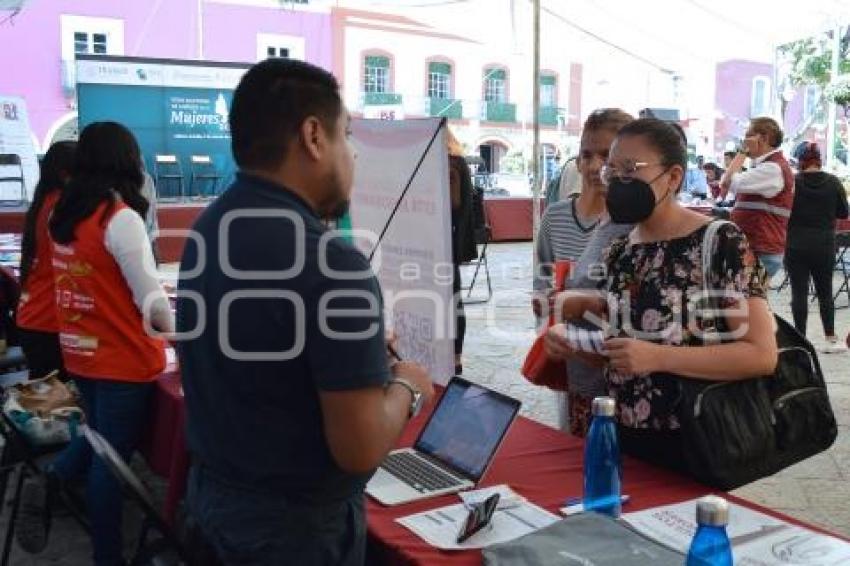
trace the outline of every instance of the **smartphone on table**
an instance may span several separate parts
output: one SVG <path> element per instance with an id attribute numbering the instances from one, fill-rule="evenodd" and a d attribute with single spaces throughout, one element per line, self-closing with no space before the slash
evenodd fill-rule
<path id="1" fill-rule="evenodd" d="M 495 493 L 482 502 L 471 505 L 466 519 L 458 535 L 457 542 L 459 544 L 464 542 L 488 525 L 489 525 L 496 510 L 500 497 L 499 493 Z"/>

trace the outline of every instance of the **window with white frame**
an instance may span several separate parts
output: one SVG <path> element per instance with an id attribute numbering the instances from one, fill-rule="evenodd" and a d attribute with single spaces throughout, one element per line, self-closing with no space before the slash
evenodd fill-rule
<path id="1" fill-rule="evenodd" d="M 430 98 L 443 99 L 449 99 L 451 96 L 451 74 L 452 68 L 449 63 L 433 62 L 429 64 L 428 95 Z"/>
<path id="2" fill-rule="evenodd" d="M 507 82 L 507 75 L 505 69 L 491 68 L 485 69 L 484 78 L 485 83 L 484 98 L 486 102 L 493 102 L 502 103 L 506 102 Z"/>
<path id="3" fill-rule="evenodd" d="M 80 32 L 74 32 L 74 54 L 94 54 L 103 55 L 107 54 L 109 41 L 107 33 L 96 33 Z"/>
<path id="4" fill-rule="evenodd" d="M 769 111 L 770 93 L 770 81 L 767 77 L 759 76 L 754 78 L 752 83 L 751 104 L 751 116 L 754 117 L 766 115 Z"/>
<path id="5" fill-rule="evenodd" d="M 303 37 L 275 34 L 259 33 L 257 36 L 257 60 L 260 61 L 270 58 L 279 58 L 305 60 L 305 51 L 306 43 Z"/>
<path id="6" fill-rule="evenodd" d="M 267 48 L 267 58 L 275 58 L 288 59 L 290 52 L 288 48 L 282 47 L 277 47 L 271 46 Z"/>
<path id="7" fill-rule="evenodd" d="M 822 109 L 819 104 L 819 101 L 821 97 L 821 88 L 817 85 L 806 85 L 804 92 L 803 117 L 804 120 L 814 119 L 812 121 L 818 122 L 823 120 Z"/>
<path id="8" fill-rule="evenodd" d="M 390 61 L 388 57 L 382 56 L 366 56 L 364 68 L 364 92 L 369 93 L 386 93 L 390 91 Z"/>
<path id="9" fill-rule="evenodd" d="M 62 14 L 60 18 L 61 56 L 64 61 L 73 61 L 76 55 L 124 55 L 124 21 L 119 19 L 68 15 Z"/>
<path id="10" fill-rule="evenodd" d="M 557 83 L 555 75 L 541 75 L 540 80 L 540 105 L 543 107 L 557 107 Z"/>

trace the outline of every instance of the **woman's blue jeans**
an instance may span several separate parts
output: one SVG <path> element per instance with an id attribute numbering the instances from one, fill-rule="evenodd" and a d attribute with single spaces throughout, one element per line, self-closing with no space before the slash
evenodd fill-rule
<path id="1" fill-rule="evenodd" d="M 66 483 L 81 479 L 87 474 L 87 503 L 89 519 L 91 523 L 94 555 L 94 563 L 98 566 L 111 566 L 123 563 L 122 550 L 122 509 L 123 497 L 121 485 L 104 462 L 94 456 L 86 438 L 78 435 L 51 465 L 50 470 Z M 137 446 L 149 414 L 148 410 L 152 383 L 133 383 L 100 379 L 93 379 L 71 375 L 81 394 L 88 425 L 106 439 L 127 463 Z"/>

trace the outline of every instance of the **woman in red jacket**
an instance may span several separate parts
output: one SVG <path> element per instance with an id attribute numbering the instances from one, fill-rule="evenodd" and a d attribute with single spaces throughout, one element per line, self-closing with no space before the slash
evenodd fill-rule
<path id="1" fill-rule="evenodd" d="M 152 335 L 154 330 L 173 333 L 174 323 L 168 300 L 157 280 L 151 248 L 143 220 L 149 202 L 139 193 L 143 182 L 140 152 L 134 136 L 123 126 L 112 121 L 89 124 L 80 135 L 71 181 L 63 192 L 48 223 L 53 243 L 53 262 L 62 354 L 67 371 L 81 392 L 89 426 L 100 433 L 126 461 L 130 459 L 145 426 L 152 384 L 165 366 L 164 340 Z M 85 439 L 79 436 L 48 468 L 48 486 L 55 486 L 87 476 L 87 504 L 96 566 L 123 564 L 121 535 L 122 491 L 105 464 L 93 455 Z M 26 498 L 30 519 L 40 492 L 48 492 L 41 483 L 29 483 Z M 17 537 L 32 551 L 46 543 L 46 528 L 42 537 Z M 28 529 L 21 535 L 33 535 L 35 529 Z"/>
<path id="2" fill-rule="evenodd" d="M 76 142 L 64 141 L 55 143 L 50 147 L 41 162 L 39 181 L 34 192 L 33 200 L 26 214 L 23 232 L 20 277 L 21 294 L 16 313 L 16 321 L 20 343 L 26 357 L 31 376 L 35 378 L 43 377 L 55 369 L 65 374 L 59 343 L 59 326 L 56 310 L 56 301 L 52 263 L 52 247 L 48 233 L 48 219 L 69 177 L 73 164 Z"/>

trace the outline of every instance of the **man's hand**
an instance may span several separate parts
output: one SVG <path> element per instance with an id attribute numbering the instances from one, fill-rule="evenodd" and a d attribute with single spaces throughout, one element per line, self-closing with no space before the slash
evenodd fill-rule
<path id="1" fill-rule="evenodd" d="M 635 375 L 649 373 L 661 370 L 661 363 L 662 357 L 661 346 L 650 342 L 627 338 L 614 338 L 605 342 L 605 347 L 610 367 L 619 373 Z"/>
<path id="2" fill-rule="evenodd" d="M 427 403 L 434 395 L 433 383 L 425 368 L 416 363 L 408 361 L 403 361 L 393 364 L 391 369 L 393 376 L 407 380 L 423 395 L 423 402 Z"/>
<path id="3" fill-rule="evenodd" d="M 394 332 L 390 330 L 385 330 L 385 341 L 387 352 L 387 362 L 389 366 L 401 360 L 397 357 L 397 345 L 398 339 Z"/>

